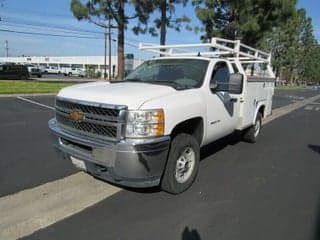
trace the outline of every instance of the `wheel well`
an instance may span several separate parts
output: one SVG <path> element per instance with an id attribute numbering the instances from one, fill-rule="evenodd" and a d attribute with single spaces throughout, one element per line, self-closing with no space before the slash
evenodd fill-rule
<path id="1" fill-rule="evenodd" d="M 203 120 L 201 117 L 197 117 L 197 118 L 188 119 L 188 120 L 182 122 L 175 126 L 173 130 L 172 129 L 171 137 L 173 138 L 179 134 L 182 133 L 186 133 L 191 135 L 194 136 L 200 146 L 201 145 L 203 136 Z"/>
<path id="2" fill-rule="evenodd" d="M 265 106 L 266 105 L 262 105 L 262 107 L 261 105 L 258 111 L 260 114 L 261 112 L 262 118 L 264 118 Z"/>

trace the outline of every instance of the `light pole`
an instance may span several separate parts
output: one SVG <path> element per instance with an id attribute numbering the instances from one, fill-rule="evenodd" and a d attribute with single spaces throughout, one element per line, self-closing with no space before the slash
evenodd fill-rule
<path id="1" fill-rule="evenodd" d="M 6 57 L 10 56 L 9 55 L 9 49 L 8 44 L 8 40 L 5 41 L 5 45 Z"/>
<path id="2" fill-rule="evenodd" d="M 104 49 L 104 80 L 106 80 L 106 63 L 107 49 L 107 28 L 105 28 L 105 32 L 104 36 L 105 34 Z"/>
<path id="3" fill-rule="evenodd" d="M 109 45 L 109 62 L 108 60 L 109 64 L 109 76 L 108 74 L 109 78 L 109 81 L 111 81 L 111 20 L 109 17 L 109 29 L 108 27 L 109 31 L 108 35 Z"/>

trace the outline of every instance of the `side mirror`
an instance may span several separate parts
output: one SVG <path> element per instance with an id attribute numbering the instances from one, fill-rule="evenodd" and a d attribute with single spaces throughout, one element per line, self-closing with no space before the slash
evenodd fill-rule
<path id="1" fill-rule="evenodd" d="M 218 88 L 218 84 L 216 83 L 210 83 L 210 87 L 211 91 L 216 91 Z"/>
<path id="2" fill-rule="evenodd" d="M 229 93 L 234 94 L 240 94 L 242 93 L 243 83 L 243 75 L 240 73 L 236 73 L 234 74 L 230 74 L 229 78 L 228 91 Z"/>

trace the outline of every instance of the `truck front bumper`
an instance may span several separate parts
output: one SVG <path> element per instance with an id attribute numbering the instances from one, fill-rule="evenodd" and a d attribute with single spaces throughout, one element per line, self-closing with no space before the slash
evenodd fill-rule
<path id="1" fill-rule="evenodd" d="M 152 139 L 134 140 L 128 139 L 117 142 L 113 142 L 98 140 L 93 140 L 83 136 L 75 135 L 58 127 L 55 119 L 51 119 L 48 123 L 50 129 L 52 133 L 55 148 L 59 150 L 65 158 L 71 159 L 74 164 L 96 177 L 119 185 L 131 187 L 149 187 L 159 185 L 165 166 L 170 143 L 170 136 L 165 136 L 160 138 Z"/>

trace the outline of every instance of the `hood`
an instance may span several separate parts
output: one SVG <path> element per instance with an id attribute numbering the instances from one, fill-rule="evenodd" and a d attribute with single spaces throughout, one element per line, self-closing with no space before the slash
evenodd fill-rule
<path id="1" fill-rule="evenodd" d="M 177 91 L 171 87 L 167 86 L 151 84 L 144 83 L 124 82 L 115 83 L 103 82 L 96 82 L 92 83 L 80 84 L 68 87 L 61 90 L 58 95 L 60 97 L 91 102 L 110 104 L 119 105 L 126 105 L 130 109 L 137 109 L 144 103 L 152 99 L 161 97 L 172 94 Z"/>

